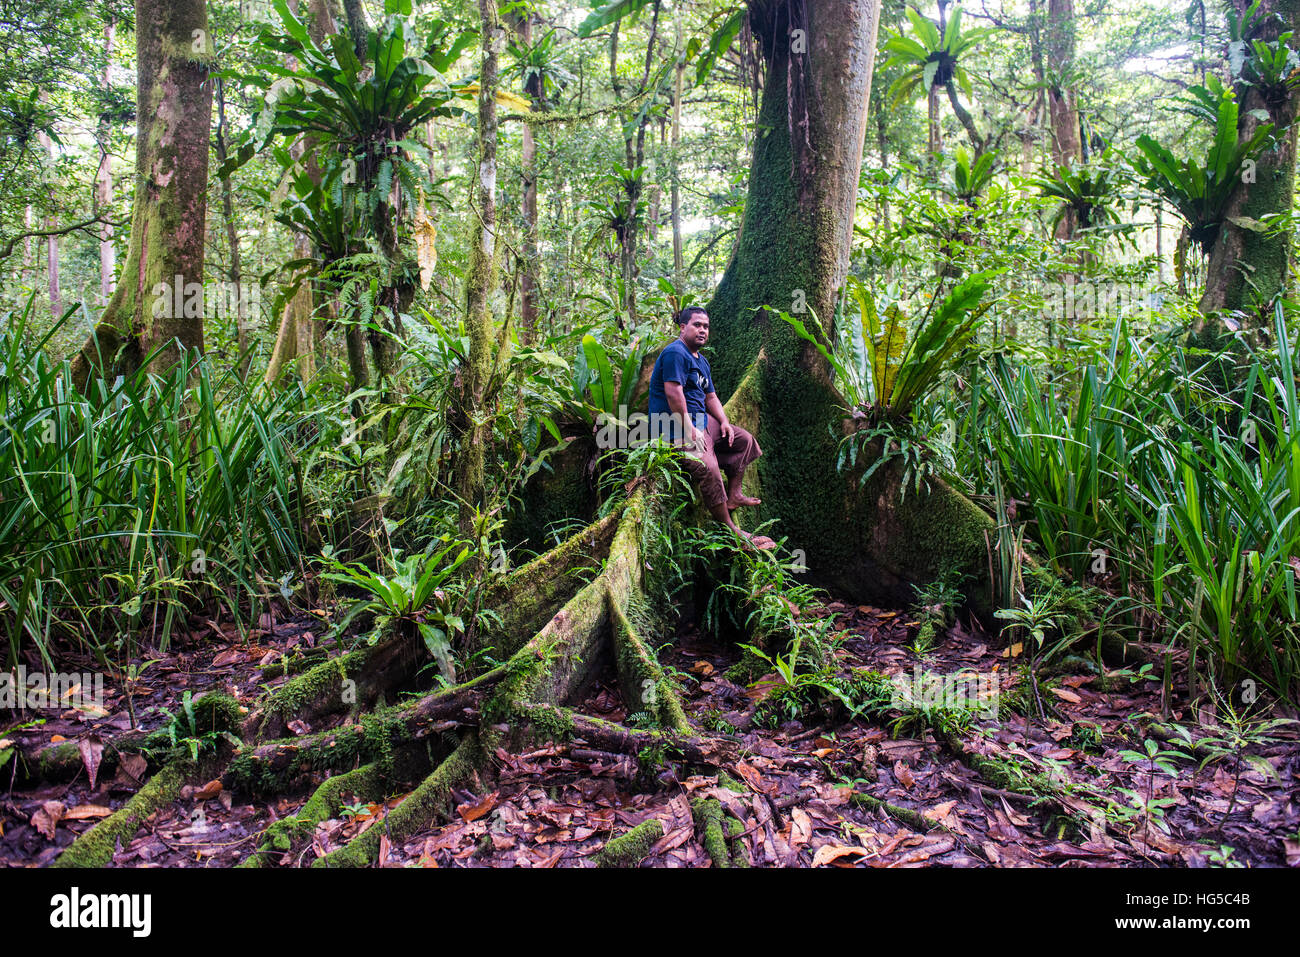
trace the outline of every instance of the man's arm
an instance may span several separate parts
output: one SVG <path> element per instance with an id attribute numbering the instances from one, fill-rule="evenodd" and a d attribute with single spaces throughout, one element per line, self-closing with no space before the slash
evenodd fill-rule
<path id="1" fill-rule="evenodd" d="M 721 403 L 713 390 L 706 394 L 706 408 L 709 414 L 719 422 L 720 433 L 729 445 L 734 441 L 734 426 L 730 423 Z"/>
<path id="2" fill-rule="evenodd" d="M 665 380 L 663 384 L 666 399 L 670 409 L 680 422 L 685 423 L 685 436 L 692 445 L 696 444 L 696 429 L 688 411 L 682 383 Z"/>

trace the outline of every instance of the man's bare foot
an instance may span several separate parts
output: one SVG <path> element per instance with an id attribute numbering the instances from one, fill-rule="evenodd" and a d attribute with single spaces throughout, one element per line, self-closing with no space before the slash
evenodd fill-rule
<path id="1" fill-rule="evenodd" d="M 742 493 L 729 498 L 727 502 L 728 509 L 734 510 L 740 507 L 751 507 L 761 504 L 761 499 L 745 495 Z"/>
<path id="2" fill-rule="evenodd" d="M 753 534 L 740 529 L 739 534 L 746 545 L 751 545 L 755 548 L 761 550 L 768 550 L 774 548 L 776 544 L 774 540 L 766 536 Z"/>

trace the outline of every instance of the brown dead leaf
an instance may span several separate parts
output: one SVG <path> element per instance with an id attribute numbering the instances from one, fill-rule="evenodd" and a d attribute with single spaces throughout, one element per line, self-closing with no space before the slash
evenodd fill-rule
<path id="1" fill-rule="evenodd" d="M 46 801 L 33 815 L 30 822 L 35 829 L 49 840 L 54 840 L 55 830 L 59 821 L 64 815 L 65 809 L 63 803 L 56 801 Z"/>
<path id="2" fill-rule="evenodd" d="M 866 850 L 860 847 L 844 845 L 826 844 L 817 849 L 812 863 L 812 867 L 820 867 L 830 863 L 834 863 L 851 855 L 856 859 L 866 855 Z M 836 866 L 852 866 L 850 861 Z"/>
<path id="3" fill-rule="evenodd" d="M 495 806 L 500 792 L 494 790 L 485 795 L 479 801 L 469 801 L 457 806 L 457 812 L 465 822 L 472 822 L 482 817 L 491 811 Z"/>
<path id="4" fill-rule="evenodd" d="M 286 722 L 286 727 L 297 736 L 304 736 L 310 734 L 312 730 L 311 726 L 305 721 L 301 719 L 294 719 Z"/>
<path id="5" fill-rule="evenodd" d="M 909 766 L 901 760 L 895 762 L 894 767 L 894 774 L 897 780 L 906 788 L 910 790 L 915 786 L 915 779 Z"/>
<path id="6" fill-rule="evenodd" d="M 743 761 L 738 761 L 733 767 L 752 790 L 761 793 L 766 793 L 771 788 L 764 781 L 760 773 L 751 765 Z"/>
<path id="7" fill-rule="evenodd" d="M 713 674 L 715 670 L 714 666 L 706 660 L 698 660 L 691 666 L 689 670 L 694 673 L 707 677 Z"/>
<path id="8" fill-rule="evenodd" d="M 243 651 L 231 648 L 221 652 L 214 657 L 212 664 L 213 667 L 218 668 L 228 666 L 233 664 L 242 663 L 245 659 L 245 654 Z"/>
<path id="9" fill-rule="evenodd" d="M 1012 644 L 1001 652 L 999 657 L 1006 658 L 1012 658 L 1019 657 L 1023 650 L 1023 643 L 1016 642 Z"/>
<path id="10" fill-rule="evenodd" d="M 200 789 L 194 792 L 193 798 L 197 800 L 206 800 L 219 795 L 222 789 L 221 779 L 217 778 L 208 782 Z"/>
<path id="11" fill-rule="evenodd" d="M 89 736 L 78 740 L 78 747 L 88 776 L 90 789 L 94 790 L 96 785 L 98 772 L 104 747 L 97 737 Z"/>
<path id="12" fill-rule="evenodd" d="M 791 830 L 789 841 L 790 847 L 798 847 L 806 844 L 810 841 L 812 832 L 812 823 L 808 814 L 799 807 L 793 807 L 790 812 L 791 824 Z"/>
<path id="13" fill-rule="evenodd" d="M 147 761 L 143 756 L 136 754 L 127 754 L 122 756 L 119 762 L 117 774 L 114 783 L 128 789 L 139 786 L 143 781 L 147 766 Z"/>
<path id="14" fill-rule="evenodd" d="M 926 810 L 922 812 L 922 816 L 930 820 L 940 823 L 949 816 L 957 803 L 954 799 L 953 801 L 944 802 L 932 808 Z"/>
<path id="15" fill-rule="evenodd" d="M 55 734 L 50 737 L 50 743 L 58 743 L 66 741 L 67 739 L 64 735 Z"/>
<path id="16" fill-rule="evenodd" d="M 1073 704 L 1079 704 L 1083 701 L 1079 695 L 1071 691 L 1061 688 L 1054 687 L 1049 689 L 1050 692 L 1059 698 Z"/>
<path id="17" fill-rule="evenodd" d="M 1283 843 L 1285 852 L 1286 862 L 1289 867 L 1300 867 L 1300 838 L 1284 838 Z"/>
<path id="18" fill-rule="evenodd" d="M 84 804 L 65 810 L 62 819 L 67 820 L 80 820 L 110 816 L 113 812 L 111 808 L 93 804 Z"/>

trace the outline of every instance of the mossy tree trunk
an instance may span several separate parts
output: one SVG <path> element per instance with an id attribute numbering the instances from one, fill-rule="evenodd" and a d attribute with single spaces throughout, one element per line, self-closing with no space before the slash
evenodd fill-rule
<path id="1" fill-rule="evenodd" d="M 484 502 L 486 447 L 492 436 L 491 417 L 487 414 L 488 388 L 493 355 L 492 316 L 489 298 L 496 285 L 497 266 L 496 201 L 498 126 L 495 100 L 499 76 L 499 55 L 505 39 L 495 0 L 477 0 L 481 21 L 482 53 L 478 102 L 478 160 L 471 230 L 477 234 L 470 247 L 466 305 L 466 323 L 469 334 L 469 352 L 466 364 L 460 369 L 450 424 L 460 443 L 456 472 L 456 490 L 460 503 L 459 525 L 463 535 L 475 538 L 475 517 Z"/>
<path id="2" fill-rule="evenodd" d="M 83 386 L 93 372 L 118 372 L 136 368 L 155 348 L 162 347 L 152 365 L 160 371 L 176 363 L 182 349 L 203 349 L 203 270 L 212 86 L 209 70 L 213 57 L 213 40 L 209 34 L 205 0 L 136 0 L 137 94 L 137 134 L 135 184 L 130 243 L 116 289 L 96 328 L 73 362 L 73 381 Z M 104 364 L 117 358 L 116 369 L 104 369 Z"/>
<path id="3" fill-rule="evenodd" d="M 837 444 L 849 426 L 825 361 L 764 305 L 794 313 L 811 309 L 827 334 L 848 268 L 880 6 L 871 0 L 755 0 L 750 6 L 751 24 L 768 61 L 744 220 L 733 258 L 708 308 L 713 328 L 711 361 L 720 395 L 730 396 L 733 420 L 755 432 L 765 453 L 756 470 L 755 489 L 763 498 L 759 519 L 777 519 L 790 548 L 802 550 L 814 578 L 854 596 L 911 599 L 907 583 L 928 580 L 949 566 L 970 576 L 970 596 L 987 609 L 986 517 L 966 499 L 937 482 L 929 494 L 899 496 L 900 475 L 886 466 L 861 488 L 855 475 L 836 471 Z"/>
<path id="4" fill-rule="evenodd" d="M 1255 318 L 1259 327 L 1267 328 L 1272 313 L 1261 314 L 1261 310 L 1286 289 L 1292 237 L 1290 230 L 1269 234 L 1255 227 L 1267 216 L 1290 212 L 1294 195 L 1297 133 L 1296 119 L 1300 104 L 1300 94 L 1293 88 L 1271 91 L 1256 85 L 1241 86 L 1237 89 L 1239 106 L 1238 138 L 1249 138 L 1263 121 L 1274 124 L 1273 144 L 1261 154 L 1254 168 L 1242 170 L 1228 205 L 1226 219 L 1211 250 L 1200 310 L 1208 318 L 1218 312 L 1239 311 Z M 1285 30 L 1300 34 L 1300 0 L 1262 0 L 1251 38 L 1274 42 Z M 1202 323 L 1196 331 L 1217 338 L 1222 328 L 1218 322 Z M 1231 0 L 1231 5 L 1241 17 L 1250 5 L 1246 0 Z"/>
<path id="5" fill-rule="evenodd" d="M 1071 75 L 1075 53 L 1075 33 L 1073 0 L 1048 0 L 1047 8 L 1046 39 L 1047 62 L 1051 64 L 1052 77 L 1045 90 L 1051 129 L 1051 151 L 1053 163 L 1067 170 L 1082 158 L 1082 152 L 1078 108 Z M 1080 226 L 1076 212 L 1072 208 L 1068 208 L 1057 225 L 1054 237 L 1067 241 L 1074 239 Z"/>

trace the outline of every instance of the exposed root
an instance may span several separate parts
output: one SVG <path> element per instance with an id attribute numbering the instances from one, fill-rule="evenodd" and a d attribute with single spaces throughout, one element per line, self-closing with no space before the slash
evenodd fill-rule
<path id="1" fill-rule="evenodd" d="M 652 848 L 664 835 L 663 825 L 658 819 L 650 818 L 618 837 L 610 840 L 591 858 L 597 867 L 630 867 L 639 865 L 649 854 Z"/>
<path id="2" fill-rule="evenodd" d="M 317 824 L 339 815 L 344 807 L 343 794 L 350 794 L 360 801 L 378 801 L 385 797 L 389 781 L 376 764 L 368 764 L 352 771 L 329 778 L 321 784 L 298 813 L 274 823 L 265 830 L 263 843 L 239 867 L 259 867 L 273 863 L 274 858 L 292 852 L 293 848 L 311 839 Z"/>
<path id="3" fill-rule="evenodd" d="M 381 836 L 387 836 L 391 843 L 401 843 L 440 818 L 449 815 L 453 801 L 452 789 L 471 778 L 483 762 L 477 734 L 471 733 L 444 762 L 379 823 L 363 832 L 347 844 L 314 861 L 312 866 L 329 867 L 364 867 L 374 862 L 378 855 Z"/>
<path id="4" fill-rule="evenodd" d="M 110 863 L 117 847 L 128 844 L 146 819 L 159 809 L 177 799 L 183 786 L 196 774 L 194 766 L 189 762 L 175 759 L 156 774 L 121 808 L 81 835 L 63 851 L 51 867 L 103 867 Z"/>
<path id="5" fill-rule="evenodd" d="M 750 863 L 737 839 L 744 829 L 743 824 L 735 818 L 727 815 L 720 801 L 715 798 L 698 797 L 691 802 L 692 814 L 699 832 L 702 845 L 716 868 L 749 867 Z M 728 849 L 728 825 L 731 831 L 730 838 L 735 847 L 734 853 Z"/>

